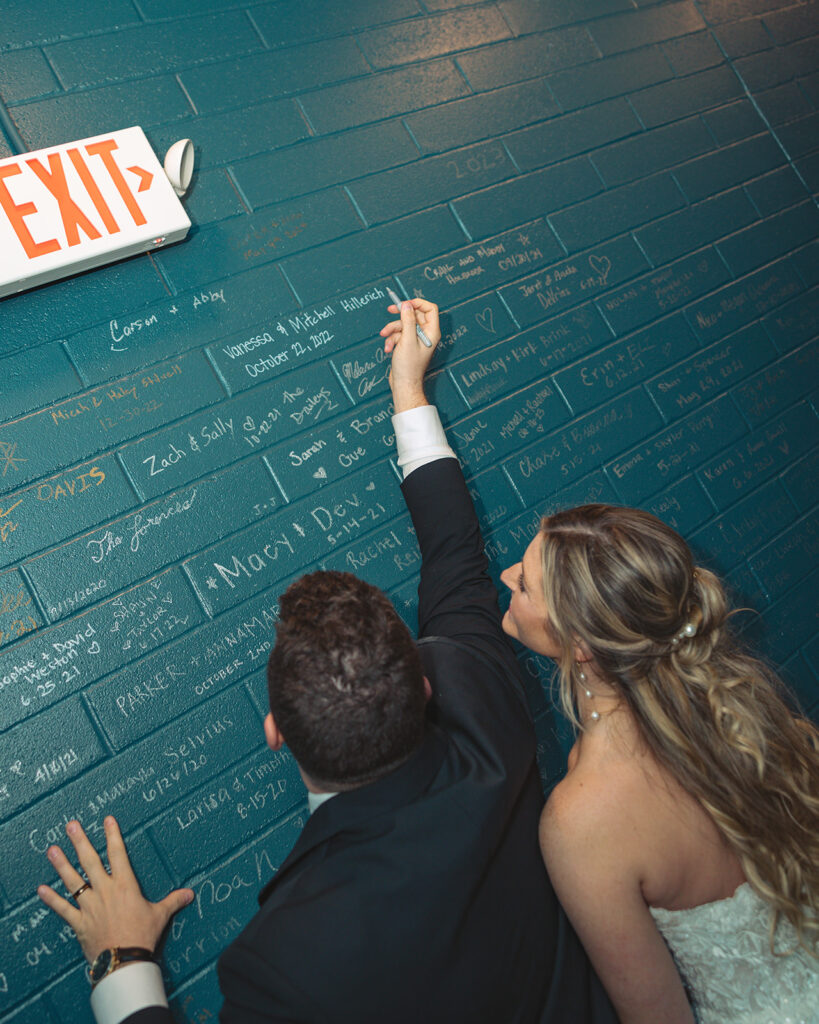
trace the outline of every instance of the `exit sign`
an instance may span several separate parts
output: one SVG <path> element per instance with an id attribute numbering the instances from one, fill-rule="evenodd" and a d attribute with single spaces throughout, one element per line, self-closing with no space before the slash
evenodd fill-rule
<path id="1" fill-rule="evenodd" d="M 0 160 L 0 297 L 183 239 L 190 228 L 190 221 L 141 127 L 134 127 Z"/>

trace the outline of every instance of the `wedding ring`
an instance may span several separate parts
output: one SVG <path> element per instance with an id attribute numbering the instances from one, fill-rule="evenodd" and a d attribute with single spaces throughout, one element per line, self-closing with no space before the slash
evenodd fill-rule
<path id="1" fill-rule="evenodd" d="M 88 880 L 75 891 L 75 892 L 71 894 L 71 898 L 76 902 L 81 895 L 87 890 L 92 889 L 92 885 Z"/>

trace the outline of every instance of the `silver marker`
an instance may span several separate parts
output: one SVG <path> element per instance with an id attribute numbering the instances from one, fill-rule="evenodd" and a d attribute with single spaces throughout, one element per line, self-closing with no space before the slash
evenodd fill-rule
<path id="1" fill-rule="evenodd" d="M 432 348 L 432 343 L 420 326 L 416 322 L 416 333 L 418 337 L 427 348 Z M 394 291 L 387 287 L 387 293 L 392 303 L 396 305 L 400 315 L 402 301 Z"/>

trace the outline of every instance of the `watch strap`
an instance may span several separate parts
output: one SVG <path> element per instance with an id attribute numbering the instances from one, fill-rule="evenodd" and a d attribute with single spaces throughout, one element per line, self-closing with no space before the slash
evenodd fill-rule
<path id="1" fill-rule="evenodd" d="M 89 978 L 93 988 L 103 979 L 125 964 L 135 962 L 156 962 L 153 951 L 143 947 L 131 946 L 110 947 L 100 953 L 89 968 Z"/>

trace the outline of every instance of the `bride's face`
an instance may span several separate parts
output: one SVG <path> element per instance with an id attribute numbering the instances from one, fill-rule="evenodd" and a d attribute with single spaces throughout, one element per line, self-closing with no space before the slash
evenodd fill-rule
<path id="1" fill-rule="evenodd" d="M 543 595 L 541 553 L 542 538 L 539 533 L 528 546 L 519 562 L 505 569 L 501 575 L 501 579 L 511 592 L 511 600 L 502 622 L 504 631 L 535 652 L 557 659 L 562 652 L 548 630 L 548 612 Z"/>

